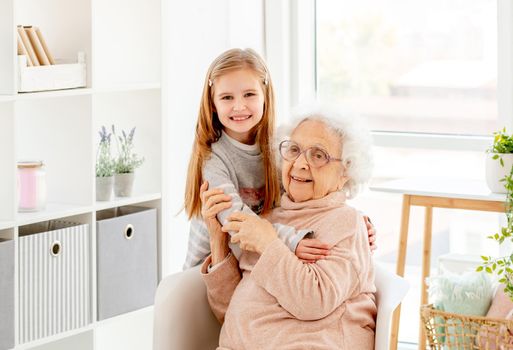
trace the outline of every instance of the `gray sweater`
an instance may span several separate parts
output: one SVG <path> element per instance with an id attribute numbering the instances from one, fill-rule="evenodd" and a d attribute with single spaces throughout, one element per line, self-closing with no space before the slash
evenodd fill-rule
<path id="1" fill-rule="evenodd" d="M 209 189 L 222 188 L 224 192 L 232 197 L 232 206 L 218 214 L 218 221 L 224 225 L 227 221 L 227 217 L 232 213 L 238 211 L 254 214 L 260 214 L 264 200 L 264 173 L 262 155 L 258 145 L 246 145 L 235 140 L 223 132 L 219 140 L 213 144 L 211 156 L 205 163 L 203 167 L 203 177 L 209 184 Z M 201 264 L 210 253 L 209 234 L 205 224 L 201 218 L 193 218 L 191 221 L 187 256 L 183 268 L 185 269 Z M 273 224 L 279 237 L 294 254 L 297 244 L 312 230 L 297 230 L 293 227 L 280 224 Z M 241 255 L 238 245 L 230 244 L 232 251 L 237 258 Z"/>

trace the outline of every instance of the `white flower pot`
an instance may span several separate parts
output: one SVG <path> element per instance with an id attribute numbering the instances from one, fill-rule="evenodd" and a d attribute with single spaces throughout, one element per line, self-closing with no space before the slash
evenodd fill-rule
<path id="1" fill-rule="evenodd" d="M 122 174 L 115 174 L 114 177 L 114 190 L 115 196 L 120 197 L 127 197 L 131 196 L 133 187 L 134 177 L 135 173 L 124 173 Z"/>
<path id="2" fill-rule="evenodd" d="M 511 169 L 513 165 L 513 154 L 498 154 L 500 158 L 502 158 L 504 165 L 505 166 L 501 166 L 499 159 L 493 159 L 493 156 L 497 155 L 497 153 L 486 153 L 486 182 L 490 190 L 495 193 L 505 193 L 507 192 L 504 186 L 504 182 L 500 180 L 510 173 Z"/>
<path id="3" fill-rule="evenodd" d="M 112 176 L 108 177 L 96 177 L 96 200 L 99 201 L 107 201 L 111 200 L 114 182 L 114 178 L 115 177 Z"/>

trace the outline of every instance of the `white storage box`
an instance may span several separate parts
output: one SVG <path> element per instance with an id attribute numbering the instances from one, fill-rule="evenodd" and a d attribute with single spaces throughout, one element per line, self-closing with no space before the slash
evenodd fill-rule
<path id="1" fill-rule="evenodd" d="M 89 225 L 58 221 L 49 221 L 20 227 L 19 248 L 19 340 L 21 344 L 38 339 L 85 326 L 91 322 L 91 294 L 90 235 Z"/>
<path id="2" fill-rule="evenodd" d="M 86 87 L 86 70 L 85 53 L 79 51 L 76 63 L 66 62 L 63 60 L 56 60 L 57 64 L 53 65 L 33 66 L 27 66 L 27 58 L 23 55 L 18 56 L 18 92 L 32 92 L 75 88 Z"/>
<path id="3" fill-rule="evenodd" d="M 98 319 L 100 320 L 139 309 L 153 304 L 155 292 L 158 282 L 157 259 L 157 210 L 153 208 L 148 208 L 132 206 L 125 206 L 97 212 L 97 238 L 98 306 Z"/>

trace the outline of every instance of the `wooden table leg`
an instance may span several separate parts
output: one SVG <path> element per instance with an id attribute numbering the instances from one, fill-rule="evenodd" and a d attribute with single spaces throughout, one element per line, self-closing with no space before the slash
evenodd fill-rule
<path id="1" fill-rule="evenodd" d="M 404 276 L 405 268 L 406 256 L 406 252 L 408 236 L 409 221 L 410 211 L 410 205 L 411 199 L 410 195 L 403 195 L 403 199 L 401 219 L 400 234 L 399 244 L 398 251 L 398 258 L 396 268 L 396 273 L 401 276 Z M 397 350 L 398 337 L 399 325 L 400 317 L 401 305 L 399 305 L 394 312 L 392 321 L 390 343 L 390 350 Z"/>
<path id="2" fill-rule="evenodd" d="M 422 265 L 421 298 L 421 305 L 427 304 L 428 300 L 428 295 L 427 290 L 426 279 L 430 274 L 430 260 L 431 256 L 432 234 L 432 218 L 433 208 L 428 205 L 425 209 L 425 222 L 424 226 L 423 249 Z M 426 342 L 425 331 L 422 322 L 420 322 L 419 333 L 419 349 L 426 349 Z"/>

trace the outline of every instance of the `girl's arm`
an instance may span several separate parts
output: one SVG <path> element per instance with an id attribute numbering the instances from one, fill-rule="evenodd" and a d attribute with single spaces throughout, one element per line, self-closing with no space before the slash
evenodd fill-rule
<path id="1" fill-rule="evenodd" d="M 189 269 L 202 263 L 209 255 L 211 251 L 210 248 L 210 244 L 209 233 L 204 221 L 198 218 L 193 218 L 190 223 L 190 229 L 188 239 L 188 247 L 185 262 L 183 266 L 183 270 Z"/>
<path id="2" fill-rule="evenodd" d="M 203 169 L 203 174 L 204 180 L 208 182 L 208 187 L 212 189 L 220 189 L 227 195 L 231 197 L 231 206 L 221 211 L 217 214 L 217 218 L 222 225 L 226 225 L 228 216 L 235 212 L 242 212 L 252 215 L 256 215 L 243 201 L 232 179 L 235 176 L 234 169 L 230 169 L 220 157 L 213 153 L 210 159 L 207 160 Z M 283 241 L 294 254 L 299 242 L 308 234 L 313 231 L 308 229 L 302 230 L 296 230 L 294 227 L 276 224 L 275 228 L 279 239 Z M 232 235 L 233 231 L 228 233 Z"/>
<path id="3" fill-rule="evenodd" d="M 211 194 L 205 193 L 207 187 L 205 183 L 200 190 L 202 202 L 202 216 L 209 234 L 210 248 L 212 253 L 205 261 L 201 269 L 203 279 L 207 288 L 207 297 L 212 310 L 214 314 L 221 324 L 224 322 L 224 317 L 233 293 L 241 278 L 241 274 L 238 266 L 238 262 L 230 252 L 228 245 L 229 236 L 221 230 L 221 227 L 216 217 L 216 211 L 219 207 L 214 208 L 205 204 L 210 199 L 225 196 L 222 194 Z M 221 207 L 227 205 L 222 203 Z"/>

